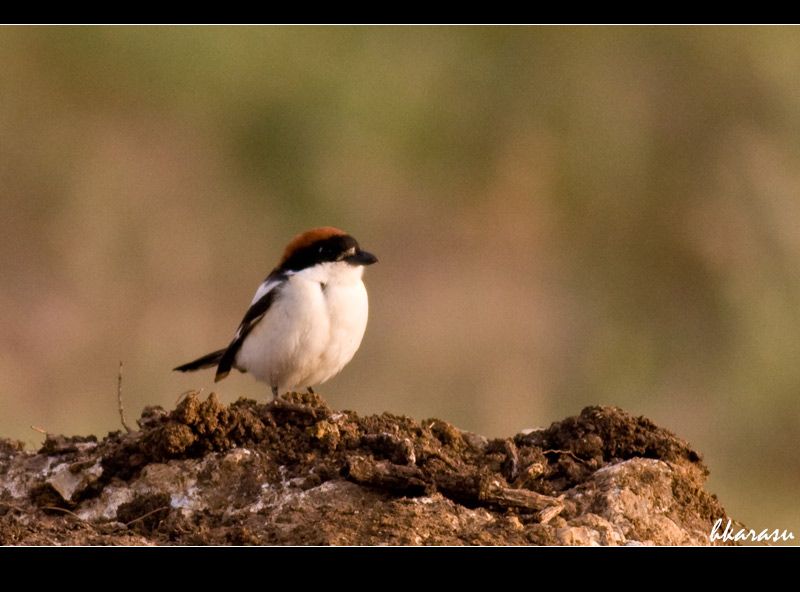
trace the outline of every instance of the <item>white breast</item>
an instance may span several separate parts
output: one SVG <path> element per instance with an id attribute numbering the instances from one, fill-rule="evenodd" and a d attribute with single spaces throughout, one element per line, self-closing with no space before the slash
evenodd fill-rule
<path id="1" fill-rule="evenodd" d="M 289 278 L 266 314 L 245 339 L 237 355 L 236 366 L 283 392 L 321 384 L 335 375 L 351 360 L 361 343 L 366 327 L 368 315 L 368 296 L 362 280 L 363 268 L 340 262 L 320 265 L 298 272 Z"/>

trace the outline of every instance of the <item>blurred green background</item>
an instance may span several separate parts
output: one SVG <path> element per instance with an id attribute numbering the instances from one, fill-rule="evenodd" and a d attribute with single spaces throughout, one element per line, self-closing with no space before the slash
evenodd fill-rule
<path id="1" fill-rule="evenodd" d="M 151 27 L 4 27 L 0 29 L 0 315 L 0 434 L 37 445 L 42 439 L 29 425 L 71 435 L 119 429 L 115 397 L 118 360 L 125 361 L 123 392 L 131 419 L 150 403 L 171 408 L 183 390 L 214 390 L 228 403 L 242 395 L 267 400 L 267 388 L 237 373 L 215 387 L 211 371 L 180 376 L 169 369 L 227 343 L 258 285 L 294 233 L 318 225 L 342 226 L 381 260 L 365 274 L 371 300 L 370 322 L 361 350 L 341 375 L 319 389 L 333 407 L 448 419 L 462 428 L 498 437 L 556 421 L 593 404 L 616 405 L 666 426 L 701 450 L 711 470 L 709 485 L 732 515 L 752 527 L 800 530 L 800 110 L 800 28 L 739 28 Z"/>

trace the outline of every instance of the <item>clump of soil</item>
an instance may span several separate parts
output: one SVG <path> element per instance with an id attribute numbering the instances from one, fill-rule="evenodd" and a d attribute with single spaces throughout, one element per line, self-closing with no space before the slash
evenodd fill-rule
<path id="1" fill-rule="evenodd" d="M 38 453 L 25 453 L 18 443 L 0 440 L 0 544 L 693 544 L 706 544 L 713 521 L 728 518 L 716 498 L 702 489 L 707 471 L 691 446 L 644 418 L 631 416 L 614 407 L 594 407 L 543 430 L 492 440 L 462 431 L 439 419 L 421 421 L 389 414 L 361 417 L 350 411 L 333 412 L 318 395 L 291 393 L 267 405 L 243 398 L 226 407 L 213 393 L 205 400 L 191 392 L 170 413 L 156 406 L 144 410 L 136 433 L 113 432 L 104 438 L 49 436 Z"/>

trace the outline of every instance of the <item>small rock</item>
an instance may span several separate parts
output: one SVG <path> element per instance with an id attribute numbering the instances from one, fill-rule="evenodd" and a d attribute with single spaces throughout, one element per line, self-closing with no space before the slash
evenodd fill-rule
<path id="1" fill-rule="evenodd" d="M 64 500 L 68 502 L 72 501 L 75 496 L 83 491 L 89 486 L 98 481 L 103 472 L 99 459 L 86 466 L 86 463 L 78 463 L 84 466 L 83 470 L 75 470 L 75 464 L 63 463 L 55 467 L 49 477 L 44 481 L 51 486 Z"/>

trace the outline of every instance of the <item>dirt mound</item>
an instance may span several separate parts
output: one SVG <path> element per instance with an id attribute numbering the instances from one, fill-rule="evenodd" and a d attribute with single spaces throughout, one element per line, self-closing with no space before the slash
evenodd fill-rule
<path id="1" fill-rule="evenodd" d="M 616 408 L 592 407 L 549 428 L 493 441 L 432 418 L 421 422 L 387 413 L 361 418 L 351 411 L 333 412 L 317 395 L 292 393 L 268 405 L 242 399 L 226 407 L 212 394 L 205 400 L 190 392 L 171 413 L 155 406 L 144 410 L 136 433 L 111 432 L 106 438 L 49 436 L 38 453 L 26 453 L 18 442 L 0 441 L 0 544 L 706 544 L 714 520 L 728 518 L 717 500 L 702 489 L 708 471 L 688 444 L 644 418 L 631 416 Z"/>

